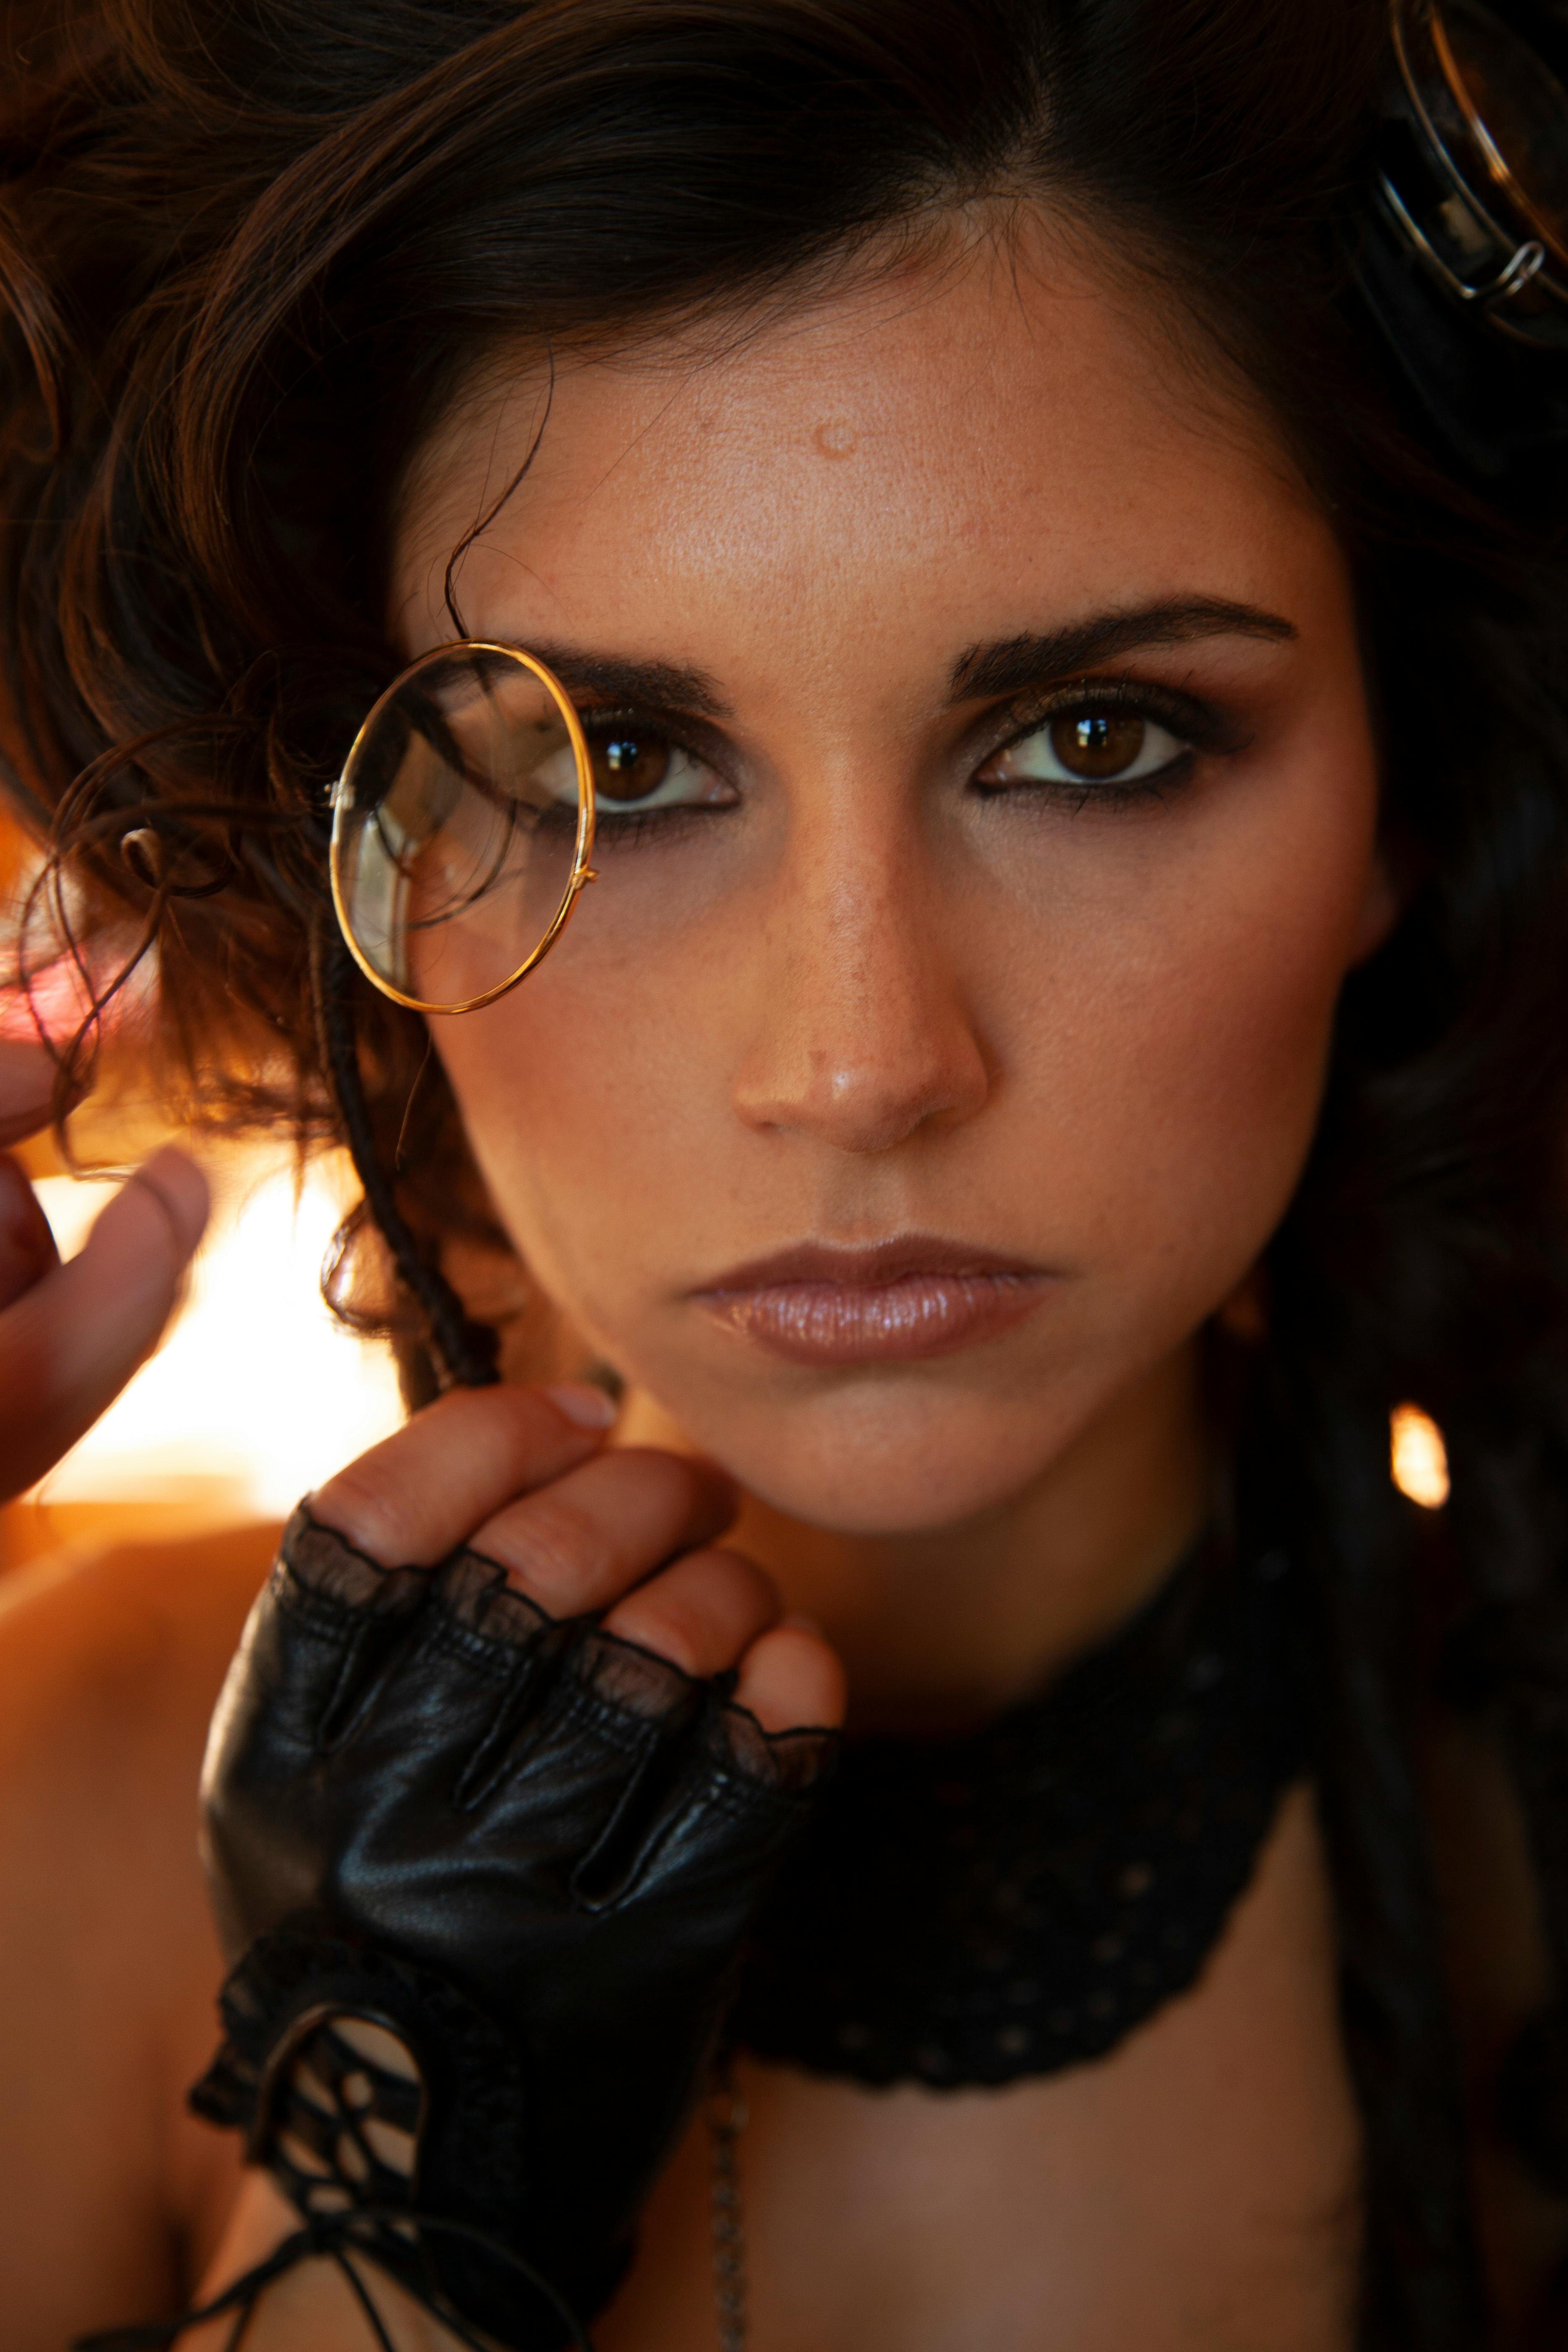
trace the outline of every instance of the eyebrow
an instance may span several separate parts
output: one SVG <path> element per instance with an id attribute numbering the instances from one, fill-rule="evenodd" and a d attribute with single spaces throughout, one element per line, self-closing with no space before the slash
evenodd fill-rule
<path id="1" fill-rule="evenodd" d="M 1239 635 L 1276 642 L 1292 642 L 1300 634 L 1290 620 L 1257 606 L 1209 597 L 1161 601 L 1128 610 L 1100 614 L 1045 634 L 1027 634 L 970 647 L 954 665 L 950 677 L 951 699 L 955 702 L 1021 692 L 1046 680 L 1075 673 L 1136 650 L 1226 635 Z"/>
<path id="2" fill-rule="evenodd" d="M 954 703 L 1021 692 L 1048 678 L 1070 675 L 1137 649 L 1231 635 L 1287 643 L 1300 634 L 1291 621 L 1259 607 L 1217 598 L 1168 600 L 1088 618 L 1052 632 L 1022 635 L 970 647 L 954 664 L 950 677 L 951 698 Z M 721 720 L 732 714 L 712 677 L 694 666 L 625 657 L 531 640 L 527 648 L 570 689 L 587 690 L 616 701 L 682 710 Z"/>
<path id="3" fill-rule="evenodd" d="M 680 710 L 721 720 L 731 710 L 711 678 L 695 667 L 627 658 L 529 640 L 526 649 L 552 671 L 566 688 L 602 694 L 611 700 Z"/>

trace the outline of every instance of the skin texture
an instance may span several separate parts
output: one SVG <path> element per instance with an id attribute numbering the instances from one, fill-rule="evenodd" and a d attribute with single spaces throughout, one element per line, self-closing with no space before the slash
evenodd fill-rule
<path id="1" fill-rule="evenodd" d="M 459 601 L 471 634 L 701 669 L 729 715 L 708 719 L 709 813 L 637 848 L 601 841 L 598 883 L 529 982 L 484 1013 L 432 1025 L 496 1206 L 542 1289 L 631 1391 L 613 1434 L 580 1390 L 450 1397 L 320 1492 L 318 1513 L 383 1559 L 432 1559 L 470 1534 L 552 1608 L 601 1607 L 613 1626 L 702 1672 L 731 1664 L 762 1718 L 868 1724 L 961 1722 L 1018 1694 L 1129 1612 L 1205 1516 L 1212 1476 L 1197 1377 L 1198 1334 L 1239 1290 L 1288 1202 L 1312 1134 L 1338 988 L 1394 912 L 1376 852 L 1377 780 L 1348 579 L 1331 530 L 1238 391 L 1182 360 L 1154 310 L 1091 254 L 1026 224 L 1007 251 L 962 222 L 943 248 L 709 350 L 674 340 L 623 359 L 561 361 L 533 467 L 461 566 Z M 1204 1979 L 1100 2064 L 992 2094 L 883 2095 L 755 2069 L 743 2162 L 755 2269 L 754 2352 L 1111 2352 L 1126 2346 L 1345 2352 L 1356 2234 L 1358 2131 L 1335 2027 L 1326 1879 L 1310 1798 L 1293 1794 Z M 132 1883 L 104 1848 L 90 1924 L 63 1916 L 52 1948 L 82 1950 L 79 1997 L 42 1977 L 19 1988 L 68 2115 L 92 2116 L 118 2162 L 47 2223 L 83 2247 L 123 2212 L 112 2259 L 30 2285 L 23 2352 L 132 2315 L 178 2267 L 213 2288 L 274 2243 L 286 2221 L 264 2181 L 234 2189 L 233 2150 L 179 2120 L 178 2093 L 206 2058 L 216 1970 L 185 1822 L 201 1726 L 256 1568 L 237 1567 L 206 1647 L 121 1691 L 108 1659 L 71 1675 L 92 1609 L 41 1592 L 0 1632 L 0 1679 L 58 1663 L 10 1772 L 35 1793 L 0 1863 L 25 1909 L 44 1861 L 92 1816 L 92 1788 L 49 1797 L 69 1721 L 142 1728 L 137 1816 L 173 1827 Z M 1200 698 L 1217 717 L 1178 782 L 1120 805 L 980 793 L 974 780 L 1018 720 L 1007 692 L 951 691 L 970 650 L 1172 601 L 1241 604 L 1273 620 L 1075 658 L 1028 683 L 1042 691 L 1091 678 Z M 921 1360 L 830 1368 L 783 1361 L 697 1296 L 739 1263 L 793 1244 L 858 1245 L 927 1234 L 1047 1270 L 1032 1313 L 979 1343 Z M 524 363 L 474 388 L 406 485 L 394 611 L 411 655 L 450 635 L 439 583 L 449 550 L 521 466 L 546 412 L 540 373 Z M 600 2331 L 606 2352 L 695 2352 L 713 2340 L 700 2131 L 661 2185 L 637 2269 Z M 346 2352 L 362 2338 L 332 2274 L 315 2269 L 262 2305 L 247 2352 Z M 96 1957 L 115 1950 L 120 1912 L 142 1924 L 120 2064 L 78 2063 L 72 2006 L 113 2009 Z M 437 2340 L 404 2313 L 400 2344 Z"/>
<path id="2" fill-rule="evenodd" d="M 707 725 L 689 737 L 701 812 L 629 847 L 601 823 L 597 884 L 528 984 L 482 1012 L 431 1024 L 493 1200 L 537 1282 L 633 1390 L 615 1447 L 565 1465 L 506 1398 L 450 1400 L 320 1496 L 321 1514 L 381 1557 L 435 1556 L 466 1528 L 551 1607 L 609 1604 L 616 1629 L 741 1670 L 771 1721 L 823 1718 L 839 1703 L 821 1635 L 780 1615 L 807 1605 L 847 1667 L 852 1721 L 953 1721 L 1011 1696 L 1128 1612 L 1204 1515 L 1208 1480 L 1195 1334 L 1244 1283 L 1294 1186 L 1314 1125 L 1338 987 L 1391 919 L 1376 849 L 1377 781 L 1347 574 L 1331 531 L 1237 395 L 1184 375 L 1154 317 L 1041 233 L 1005 257 L 984 236 L 705 355 L 677 345 L 557 369 L 551 394 L 527 368 L 462 407 L 410 485 L 395 610 L 412 656 L 451 634 L 439 597 L 447 551 L 536 448 L 525 480 L 469 551 L 458 583 L 465 628 L 571 665 L 588 656 L 701 671 Z M 1355 2239 L 1356 2124 L 1334 2032 L 1323 1868 L 1308 1800 L 1296 1798 L 1205 1980 L 1100 2066 L 994 2095 L 883 2096 L 761 2071 L 745 2162 L 758 2265 L 757 2352 L 835 2352 L 884 2333 L 905 2352 L 978 2336 L 1003 2346 L 1343 2345 Z M 972 651 L 1140 610 L 1201 604 L 1269 616 L 1142 645 L 1087 665 L 1096 681 L 1198 698 L 1211 715 L 1203 743 L 1167 789 L 1117 801 L 976 791 L 1018 709 L 963 670 Z M 1046 1271 L 1033 1312 L 980 1342 L 918 1361 L 801 1365 L 765 1349 L 704 1300 L 735 1266 L 787 1247 L 894 1244 L 918 1234 Z M 642 2260 L 601 2332 L 616 2352 L 703 2341 L 710 2326 L 700 2135 L 670 2169 Z M 215 2280 L 266 2248 L 279 2223 L 268 2190 L 242 2198 Z M 338 2326 L 303 2281 L 270 2328 Z M 1083 656 L 1023 681 L 1037 694 L 1082 679 Z M 1036 2193 L 1051 2179 L 1101 2184 L 1079 2205 Z M 714 1548 L 738 1507 L 741 1551 Z"/>
<path id="3" fill-rule="evenodd" d="M 718 361 L 675 348 L 559 370 L 530 474 L 464 560 L 458 593 L 473 635 L 700 668 L 732 714 L 714 729 L 731 804 L 628 849 L 602 823 L 593 885 L 563 940 L 527 983 L 483 1012 L 431 1024 L 491 1193 L 535 1280 L 637 1391 L 627 1429 L 710 1454 L 754 1499 L 743 1533 L 783 1585 L 841 1640 L 855 1706 L 956 1710 L 1010 1695 L 1137 1600 L 1205 1507 L 1192 1335 L 1242 1281 L 1289 1201 L 1311 1134 L 1341 978 L 1381 937 L 1393 911 L 1375 851 L 1377 782 L 1348 581 L 1334 538 L 1239 396 L 1185 374 L 1153 314 L 1039 232 L 1005 256 L 985 238 L 753 335 Z M 1262 608 L 1293 635 L 1222 635 L 1145 648 L 1093 674 L 1202 695 L 1223 714 L 1228 749 L 1198 758 L 1184 785 L 1117 807 L 980 801 L 971 787 L 977 740 L 1003 731 L 996 698 L 948 702 L 952 672 L 972 646 L 1192 597 Z M 1046 1297 L 1019 1327 L 931 1361 L 826 1370 L 780 1361 L 692 1298 L 735 1264 L 795 1243 L 857 1244 L 933 1234 L 1051 1269 Z M 446 551 L 525 461 L 546 414 L 539 377 L 526 373 L 461 411 L 415 480 L 395 606 L 412 654 L 450 634 L 439 601 Z"/>
<path id="4" fill-rule="evenodd" d="M 1339 984 L 1391 919 L 1376 849 L 1376 777 L 1347 576 L 1336 545 L 1260 428 L 1211 383 L 1201 405 L 1148 316 L 1042 238 L 1010 268 L 984 239 L 938 269 L 855 291 L 704 362 L 675 349 L 559 372 L 528 479 L 472 549 L 459 582 L 466 627 L 486 637 L 703 671 L 725 718 L 704 735 L 707 814 L 628 849 L 602 831 L 595 896 L 526 989 L 434 1031 L 494 1200 L 537 1281 L 634 1388 L 621 1433 L 668 1448 L 602 1453 L 508 1505 L 504 1487 L 542 1463 L 481 1454 L 511 1407 L 459 1399 L 322 1493 L 322 1515 L 384 1558 L 429 1485 L 422 1444 L 448 1469 L 428 1547 L 467 1525 L 550 1605 L 604 1605 L 646 1565 L 688 1554 L 618 1602 L 610 1623 L 743 1668 L 794 1634 L 767 1684 L 770 1720 L 824 1711 L 824 1647 L 778 1611 L 808 1601 L 845 1661 L 858 1719 L 951 1719 L 1008 1696 L 1127 1611 L 1203 1514 L 1207 1479 L 1194 1335 L 1240 1286 L 1286 1204 L 1311 1136 Z M 1309 1800 L 1295 1797 L 1205 1980 L 1098 2067 L 993 2095 L 889 2097 L 755 2070 L 747 2187 L 758 2265 L 758 2352 L 888 2341 L 916 2352 L 971 2336 L 1005 2346 L 1343 2346 L 1350 2327 L 1358 2136 L 1334 2028 L 1325 1880 Z M 1095 673 L 1199 697 L 1221 716 L 1176 789 L 1111 806 L 982 801 L 973 774 L 1005 732 L 994 697 L 950 692 L 971 647 L 1196 599 L 1275 617 L 1127 652 Z M 826 1368 L 783 1361 L 710 1312 L 702 1297 L 737 1264 L 792 1244 L 867 1245 L 915 1233 L 1049 1270 L 1035 1312 L 984 1342 L 923 1361 Z M 525 460 L 546 411 L 528 373 L 463 412 L 420 472 L 410 503 L 397 608 L 412 655 L 449 633 L 435 589 L 445 549 Z M 704 2341 L 710 2326 L 700 2135 L 669 2171 L 638 2267 L 601 2332 L 615 2352 Z M 268 2190 L 242 2199 L 214 2280 L 266 2248 L 280 2223 Z M 332 2336 L 331 2286 L 300 2282 L 268 2327 Z M 719 1549 L 734 1493 L 694 1452 L 742 1482 L 742 1536 L 773 1580 Z"/>

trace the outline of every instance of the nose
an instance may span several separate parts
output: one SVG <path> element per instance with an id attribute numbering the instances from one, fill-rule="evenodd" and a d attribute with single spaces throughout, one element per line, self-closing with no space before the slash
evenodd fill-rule
<path id="1" fill-rule="evenodd" d="M 868 1154 L 889 1151 L 923 1129 L 938 1133 L 973 1116 L 987 1099 L 991 1080 L 988 1060 L 955 970 L 939 878 L 910 843 L 871 837 L 850 843 L 841 835 L 792 857 L 780 876 L 756 961 L 757 990 L 752 1034 L 734 1078 L 738 1115 L 752 1128 L 807 1138 L 844 1152 Z"/>

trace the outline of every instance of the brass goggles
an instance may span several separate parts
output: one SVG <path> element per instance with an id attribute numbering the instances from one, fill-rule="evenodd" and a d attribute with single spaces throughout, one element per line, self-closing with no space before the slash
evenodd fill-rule
<path id="1" fill-rule="evenodd" d="M 520 648 L 461 641 L 416 660 L 376 701 L 354 740 L 333 793 L 330 882 L 344 940 L 365 977 L 397 1003 L 426 1013 L 463 1013 L 494 1002 L 533 970 L 560 935 L 585 883 L 594 879 L 595 790 L 590 752 L 578 715 L 564 688 L 544 665 Z"/>

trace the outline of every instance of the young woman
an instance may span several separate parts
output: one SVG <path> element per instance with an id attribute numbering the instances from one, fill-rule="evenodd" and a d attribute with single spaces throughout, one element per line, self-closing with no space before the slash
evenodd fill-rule
<path id="1" fill-rule="evenodd" d="M 13 1596 L 3 1623 L 6 2334 L 19 2349 L 164 2314 L 132 2343 L 693 2347 L 807 2352 L 1553 2346 L 1568 2213 L 1563 1533 L 1568 1399 L 1560 1146 L 1568 747 L 1563 587 L 1560 23 L 1345 0 L 615 0 L 210 9 L 123 4 L 63 16 L 14 7 L 2 196 L 5 740 L 16 799 L 55 861 L 19 950 L 38 999 L 64 938 L 100 999 L 132 1002 L 174 1101 L 350 1143 L 367 1187 L 339 1295 L 398 1334 L 414 1417 L 308 1501 L 223 1683 L 274 1538 L 119 1559 Z M 142 1187 L 170 1223 L 75 1287 L 25 1240 L 7 1282 L 15 1490 L 108 1391 L 37 1353 L 91 1305 L 144 1346 L 200 1215 L 179 1161 Z M 1421 92 L 1447 67 L 1512 152 L 1532 235 L 1488 261 L 1485 205 L 1423 184 Z M 1389 1411 L 1411 1398 L 1443 1424 L 1454 1499 L 1420 1524 L 1387 1478 Z"/>

